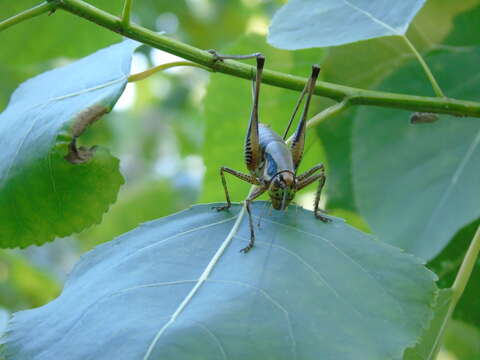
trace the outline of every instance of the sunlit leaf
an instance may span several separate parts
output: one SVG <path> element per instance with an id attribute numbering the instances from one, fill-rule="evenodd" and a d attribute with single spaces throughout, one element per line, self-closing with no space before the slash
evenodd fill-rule
<path id="1" fill-rule="evenodd" d="M 6 110 L 0 116 L 1 155 L 0 160 L 0 246 L 5 247 L 27 246 L 53 240 L 55 236 L 65 236 L 100 221 L 102 215 L 113 201 L 123 180 L 118 168 L 118 160 L 101 148 L 78 148 L 76 152 L 69 144 L 73 137 L 80 136 L 83 130 L 105 113 L 110 111 L 125 87 L 130 68 L 130 58 L 138 43 L 127 41 L 102 50 L 65 67 L 44 73 L 20 85 L 13 95 Z"/>
<path id="2" fill-rule="evenodd" d="M 383 240 L 400 247 L 425 259 L 430 259 L 440 252 L 459 229 L 480 216 L 480 210 L 477 199 L 480 195 L 480 173 L 476 164 L 480 163 L 480 123 L 475 118 L 459 118 L 443 116 L 436 123 L 412 125 L 408 121 L 410 113 L 392 109 L 365 108 L 360 110 L 355 122 L 353 142 L 353 180 L 357 205 L 373 231 Z M 472 76 L 480 60 L 480 50 L 476 48 L 464 53 L 438 54 L 428 58 L 444 91 L 451 97 L 478 100 L 479 78 Z M 423 94 L 430 91 L 430 84 L 423 80 L 421 67 L 415 63 L 410 63 L 390 77 L 380 86 L 380 90 L 396 88 L 400 93 Z"/>
<path id="3" fill-rule="evenodd" d="M 303 359 L 381 360 L 400 357 L 406 347 L 414 344 L 431 317 L 433 299 L 436 294 L 435 277 L 417 259 L 356 230 L 337 218 L 326 224 L 315 219 L 311 212 L 291 207 L 287 213 L 275 212 L 270 216 L 262 216 L 260 228 L 256 226 L 257 244 L 247 255 L 238 251 L 246 245 L 249 232 L 246 216 L 239 205 L 233 205 L 230 211 L 217 212 L 208 204 L 197 206 L 172 216 L 145 224 L 133 231 L 88 253 L 73 270 L 61 296 L 44 307 L 17 313 L 10 324 L 5 340 L 7 354 L 12 358 L 26 358 L 34 360 L 57 358 L 79 359 L 92 358 L 117 359 Z M 261 201 L 253 205 L 255 224 L 264 206 Z"/>
<path id="4" fill-rule="evenodd" d="M 412 19 L 423 5 L 426 0 L 407 0 L 394 2 L 387 0 L 344 0 L 338 1 L 330 0 L 326 1 L 310 0 L 291 0 L 275 14 L 270 26 L 269 41 L 272 45 L 286 49 L 296 49 L 333 46 L 384 36 L 405 34 Z"/>

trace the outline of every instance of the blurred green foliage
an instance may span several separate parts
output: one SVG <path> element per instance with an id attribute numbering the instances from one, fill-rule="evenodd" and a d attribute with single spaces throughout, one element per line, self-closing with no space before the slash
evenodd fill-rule
<path id="1" fill-rule="evenodd" d="M 224 197 L 219 175 L 219 166 L 227 166 L 246 172 L 243 160 L 243 142 L 251 105 L 251 83 L 221 74 L 208 74 L 198 69 L 185 68 L 168 71 L 129 86 L 127 93 L 114 111 L 92 126 L 82 138 L 81 143 L 89 146 L 97 144 L 110 148 L 113 154 L 119 157 L 126 182 L 120 192 L 118 201 L 104 217 L 103 223 L 87 230 L 72 239 L 75 246 L 55 249 L 57 256 L 48 262 L 40 263 L 37 258 L 46 256 L 52 251 L 50 247 L 0 252 L 0 307 L 10 312 L 42 305 L 54 298 L 61 287 L 64 277 L 56 275 L 61 258 L 73 261 L 88 249 L 134 227 L 139 223 L 175 212 L 199 201 L 223 201 Z M 371 40 L 324 50 L 318 49 L 290 52 L 273 48 L 265 43 L 266 26 L 273 13 L 283 1 L 254 0 L 180 1 L 134 1 L 133 21 L 203 49 L 213 48 L 226 53 L 249 53 L 260 51 L 267 56 L 267 68 L 308 77 L 311 63 L 321 63 L 321 80 L 363 88 L 373 88 L 414 57 L 400 39 L 390 37 Z M 41 72 L 66 63 L 120 40 L 120 36 L 65 12 L 58 11 L 50 16 L 42 15 L 0 33 L 1 48 L 9 50 L 0 52 L 0 110 L 4 109 L 12 92 L 19 83 Z M 349 222 L 364 230 L 369 230 L 355 204 L 351 170 L 351 132 L 358 111 L 356 107 L 308 132 L 306 157 L 301 170 L 323 161 L 327 166 L 326 206 L 330 213 L 343 217 Z M 453 1 L 449 0 L 429 0 L 415 19 L 408 33 L 409 38 L 424 55 L 447 50 L 460 52 L 467 46 L 479 44 L 480 0 Z M 459 360 L 470 360 L 480 356 L 478 346 L 480 318 L 478 305 L 480 266 L 478 265 L 454 316 L 462 321 L 454 321 L 447 331 L 445 349 Z M 282 134 L 299 93 L 265 86 L 261 90 L 260 119 Z M 440 277 L 439 283 L 443 288 L 451 285 L 478 221 L 459 231 L 447 247 L 429 265 Z M 134 62 L 134 72 L 152 66 L 166 55 L 143 47 Z M 37 4 L 38 0 L 16 0 L 0 5 L 0 17 L 4 18 Z M 250 187 L 233 178 L 227 178 L 234 201 L 242 200 Z M 115 14 L 121 14 L 122 1 L 90 0 L 92 4 Z M 315 97 L 311 111 L 312 115 L 333 102 Z"/>

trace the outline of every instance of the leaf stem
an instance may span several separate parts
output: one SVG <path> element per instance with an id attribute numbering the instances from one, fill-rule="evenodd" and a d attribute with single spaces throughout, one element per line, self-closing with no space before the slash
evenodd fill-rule
<path id="1" fill-rule="evenodd" d="M 441 89 L 435 78 L 428 65 L 412 43 L 411 42 L 406 35 L 402 35 L 402 37 L 408 46 L 412 51 L 417 58 L 424 70 L 428 78 L 432 85 L 433 89 L 435 93 L 438 97 L 445 97 L 442 90 Z"/>
<path id="2" fill-rule="evenodd" d="M 133 0 L 124 0 L 124 5 L 122 13 L 122 22 L 123 26 L 128 27 L 130 24 L 130 18 Z"/>
<path id="3" fill-rule="evenodd" d="M 150 30 L 132 23 L 128 26 L 124 26 L 121 18 L 99 9 L 81 0 L 47 0 L 54 8 L 62 9 L 125 36 L 156 48 L 162 50 L 207 67 L 215 71 L 250 80 L 255 72 L 255 68 L 247 64 L 232 60 L 219 61 L 209 52 L 189 45 Z M 480 102 L 467 101 L 441 97 L 429 97 L 391 93 L 354 88 L 326 82 L 318 81 L 314 91 L 316 95 L 324 96 L 340 102 L 345 98 L 350 98 L 349 105 L 364 105 L 403 109 L 415 112 L 438 113 L 448 114 L 456 116 L 463 116 L 480 117 Z M 265 69 L 262 81 L 267 84 L 297 91 L 302 91 L 308 79 Z"/>
<path id="4" fill-rule="evenodd" d="M 47 12 L 54 10 L 55 6 L 51 3 L 47 2 L 43 2 L 29 9 L 15 15 L 0 22 L 0 32 L 14 25 Z"/>
<path id="5" fill-rule="evenodd" d="M 142 72 L 135 74 L 133 74 L 128 77 L 128 81 L 131 82 L 142 80 L 160 71 L 175 67 L 182 66 L 198 67 L 207 71 L 212 71 L 212 69 L 208 67 L 196 63 L 185 61 L 176 61 L 178 62 L 173 62 L 159 65 Z"/>
<path id="6" fill-rule="evenodd" d="M 454 310 L 464 291 L 470 278 L 471 274 L 476 263 L 480 252 L 480 225 L 479 225 L 467 251 L 456 277 L 452 287 L 452 296 L 450 304 L 436 340 L 436 342 L 429 359 L 435 359 L 440 351 L 446 327 L 452 315 Z"/>

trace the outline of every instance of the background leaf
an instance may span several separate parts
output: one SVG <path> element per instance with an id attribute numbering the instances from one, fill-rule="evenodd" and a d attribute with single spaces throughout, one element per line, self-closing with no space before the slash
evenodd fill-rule
<path id="1" fill-rule="evenodd" d="M 136 227 L 142 222 L 168 215 L 188 206 L 187 199 L 190 195 L 188 189 L 175 189 L 167 180 L 151 180 L 125 188 L 120 191 L 118 200 L 104 216 L 102 223 L 81 233 L 79 236 L 85 249 L 89 249 L 103 242 L 109 241 L 118 236 Z"/>
<path id="2" fill-rule="evenodd" d="M 444 322 L 450 303 L 452 293 L 451 289 L 441 289 L 438 294 L 434 310 L 434 317 L 430 324 L 429 328 L 425 331 L 417 345 L 413 348 L 407 350 L 404 356 L 403 360 L 436 360 L 433 356 L 435 348 L 438 342 L 438 335 Z"/>
<path id="3" fill-rule="evenodd" d="M 412 19 L 423 5 L 426 0 L 406 0 L 399 2 L 394 2 L 387 0 L 351 0 L 331 1 L 303 0 L 291 0 L 275 14 L 269 29 L 269 43 L 280 48 L 295 50 L 304 48 L 333 46 L 384 36 L 405 34 Z"/>
<path id="4" fill-rule="evenodd" d="M 89 118 L 92 113 L 102 113 L 110 111 L 125 87 L 130 68 L 130 58 L 138 43 L 127 41 L 102 50 L 68 66 L 44 73 L 20 85 L 13 95 L 6 110 L 0 116 L 1 146 L 3 150 L 0 156 L 0 247 L 27 246 L 53 240 L 55 236 L 65 236 L 100 221 L 102 215 L 114 200 L 123 179 L 118 169 L 118 160 L 101 147 L 95 151 L 91 159 L 79 164 L 72 164 L 65 159 L 72 136 Z"/>
<path id="5" fill-rule="evenodd" d="M 403 65 L 415 57 L 402 39 L 397 37 L 387 37 L 369 40 L 336 47 L 329 49 L 327 58 L 322 63 L 322 69 L 323 79 L 330 82 L 361 88 L 372 88 L 378 85 L 382 80 Z M 326 191 L 327 199 L 327 208 L 331 211 L 347 210 L 353 212 L 358 212 L 355 202 L 351 170 L 351 157 L 352 153 L 351 142 L 353 122 L 360 107 L 353 107 L 331 121 L 326 121 L 317 126 L 317 132 L 324 147 L 328 163 L 328 178 Z M 418 50 L 424 53 L 428 53 L 437 50 L 443 46 L 450 31 L 456 32 L 460 23 L 457 19 L 471 12 L 470 8 L 478 4 L 478 0 L 456 2 L 437 0 L 427 2 L 412 22 L 407 34 Z M 396 84 L 392 84 L 396 88 L 386 89 L 390 91 L 397 91 Z M 422 75 L 421 79 L 428 80 Z M 354 66 L 351 65 L 354 58 Z"/>
<path id="6" fill-rule="evenodd" d="M 9 50 L 0 52 L 0 77 L 2 81 L 2 87 L 0 87 L 0 110 L 5 105 L 7 97 L 19 83 L 37 74 L 47 70 L 53 66 L 57 66 L 69 58 L 78 58 L 121 40 L 119 35 L 64 11 L 57 11 L 51 15 L 44 14 L 5 31 L 0 32 L 0 41 L 3 47 Z M 0 11 L 2 19 L 11 16 L 39 4 L 38 0 L 18 0 L 13 1 L 2 2 Z M 88 2 L 107 11 L 119 14 L 121 10 L 121 2 L 106 0 L 93 0 Z M 73 31 L 65 31 L 66 26 Z M 1 76 L 4 70 L 6 76 Z M 91 41 L 93 36 L 96 41 Z"/>
<path id="7" fill-rule="evenodd" d="M 456 320 L 450 322 L 445 335 L 444 344 L 448 351 L 456 356 L 457 359 L 476 359 L 480 358 L 480 332 L 478 328 Z"/>
<path id="8" fill-rule="evenodd" d="M 246 243 L 249 232 L 245 217 L 237 224 L 240 206 L 236 204 L 227 212 L 212 211 L 210 205 L 201 205 L 169 217 L 151 222 L 109 243 L 103 244 L 84 257 L 72 272 L 61 296 L 46 306 L 16 314 L 9 326 L 5 345 L 7 357 L 36 359 L 50 359 L 53 354 L 73 360 L 88 357 L 126 359 L 138 358 L 187 359 L 240 359 L 251 358 L 274 359 L 332 359 L 381 360 L 400 357 L 405 347 L 413 344 L 430 318 L 432 301 L 436 293 L 435 276 L 421 265 L 417 259 L 355 230 L 336 218 L 329 224 L 320 223 L 309 211 L 293 207 L 286 213 L 275 212 L 270 216 L 262 218 L 261 228 L 257 228 L 257 245 L 247 256 L 238 252 Z M 264 205 L 258 201 L 254 206 L 254 217 L 258 217 Z"/>
<path id="9" fill-rule="evenodd" d="M 410 125 L 408 120 L 409 113 L 391 109 L 363 108 L 355 121 L 353 143 L 353 176 L 357 205 L 374 233 L 385 241 L 400 247 L 427 260 L 438 254 L 459 229 L 480 216 L 478 204 L 480 175 L 475 165 L 480 162 L 480 125 L 476 119 L 442 116 L 440 121 L 433 124 Z M 480 50 L 476 48 L 464 53 L 440 54 L 433 55 L 428 58 L 442 87 L 449 96 L 473 100 L 478 98 L 479 79 L 471 75 L 480 60 Z M 429 84 L 421 79 L 421 67 L 415 63 L 410 63 L 386 80 L 379 88 L 383 90 L 395 88 L 401 93 L 424 94 L 428 91 Z"/>
<path id="10" fill-rule="evenodd" d="M 438 285 L 443 288 L 447 288 L 452 286 L 461 264 L 477 228 L 480 224 L 480 220 L 478 219 L 458 231 L 449 243 L 446 248 L 428 264 L 428 267 L 434 271 L 439 277 Z M 478 300 L 480 296 L 480 282 L 476 279 L 480 279 L 480 259 L 478 259 L 471 275 L 471 279 L 468 283 L 466 288 L 455 309 L 453 316 L 455 319 L 459 319 L 463 321 L 468 325 L 473 325 L 480 329 L 480 314 L 478 310 Z"/>
<path id="11" fill-rule="evenodd" d="M 5 250 L 0 250 L 0 306 L 17 311 L 26 307 L 38 307 L 52 300 L 58 296 L 61 288 L 51 275 L 41 270 L 37 267 L 28 262 L 25 258 L 18 254 L 15 254 Z"/>

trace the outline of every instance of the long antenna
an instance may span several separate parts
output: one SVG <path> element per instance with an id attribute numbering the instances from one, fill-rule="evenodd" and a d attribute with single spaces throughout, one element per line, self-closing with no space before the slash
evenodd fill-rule
<path id="1" fill-rule="evenodd" d="M 283 135 L 283 140 L 285 140 L 288 134 L 290 128 L 292 124 L 300 106 L 306 93 L 306 92 L 308 85 L 308 80 L 304 87 L 299 98 L 298 99 L 294 108 L 293 114 L 292 114 L 287 127 Z"/>

